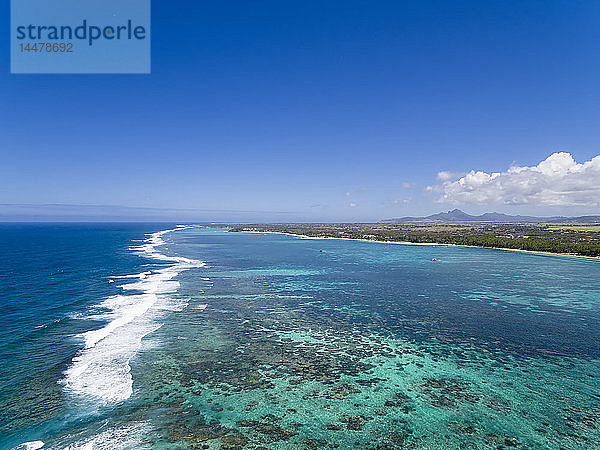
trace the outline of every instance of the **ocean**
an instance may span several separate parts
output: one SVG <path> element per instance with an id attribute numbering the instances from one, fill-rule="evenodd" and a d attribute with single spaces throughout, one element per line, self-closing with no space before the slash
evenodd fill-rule
<path id="1" fill-rule="evenodd" d="M 587 449 L 600 447 L 600 262 L 586 259 L 464 247 L 396 244 L 328 239 L 311 239 L 278 234 L 231 233 L 224 229 L 168 224 L 1 224 L 0 235 L 0 448 L 100 449 L 151 448 L 253 449 L 340 448 L 492 449 L 509 448 Z"/>

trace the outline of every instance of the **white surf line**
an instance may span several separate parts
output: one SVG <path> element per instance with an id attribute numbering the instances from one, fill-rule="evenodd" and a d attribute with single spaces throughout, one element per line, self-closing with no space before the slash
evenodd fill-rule
<path id="1" fill-rule="evenodd" d="M 186 300 L 176 299 L 169 295 L 176 292 L 179 287 L 179 281 L 172 280 L 183 271 L 205 266 L 204 262 L 183 257 L 169 256 L 159 252 L 157 248 L 165 244 L 162 238 L 165 234 L 191 228 L 193 226 L 180 226 L 176 228 L 153 233 L 140 245 L 129 248 L 141 256 L 163 261 L 171 264 L 163 269 L 116 277 L 110 279 L 136 279 L 122 286 L 123 294 L 112 296 L 96 306 L 110 311 L 100 316 L 111 321 L 102 328 L 81 334 L 85 342 L 85 347 L 73 358 L 71 366 L 65 371 L 62 382 L 66 391 L 77 398 L 90 400 L 97 405 L 107 405 L 125 400 L 132 395 L 133 380 L 131 376 L 129 362 L 141 346 L 143 337 L 161 327 L 160 321 L 166 310 L 177 310 L 187 305 Z"/>
<path id="2" fill-rule="evenodd" d="M 29 441 L 31 442 L 26 442 L 19 445 L 14 449 L 16 450 L 36 450 L 41 449 L 45 445 L 43 441 Z"/>

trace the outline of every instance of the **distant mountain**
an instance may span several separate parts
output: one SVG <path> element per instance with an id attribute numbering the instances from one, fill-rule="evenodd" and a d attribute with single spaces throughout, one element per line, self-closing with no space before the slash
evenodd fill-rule
<path id="1" fill-rule="evenodd" d="M 439 213 L 424 217 L 405 217 L 383 220 L 379 223 L 401 224 L 420 223 L 456 223 L 469 222 L 482 223 L 486 222 L 501 223 L 539 223 L 558 222 L 581 223 L 600 223 L 600 216 L 590 216 L 568 217 L 561 216 L 545 217 L 510 215 L 494 212 L 477 215 L 470 215 L 458 209 L 455 209 L 447 212 Z"/>

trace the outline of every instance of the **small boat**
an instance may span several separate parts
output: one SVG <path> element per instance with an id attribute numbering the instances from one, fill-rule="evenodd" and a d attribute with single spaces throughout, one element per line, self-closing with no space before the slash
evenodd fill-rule
<path id="1" fill-rule="evenodd" d="M 440 261 L 436 258 L 432 258 L 431 262 L 432 261 Z"/>

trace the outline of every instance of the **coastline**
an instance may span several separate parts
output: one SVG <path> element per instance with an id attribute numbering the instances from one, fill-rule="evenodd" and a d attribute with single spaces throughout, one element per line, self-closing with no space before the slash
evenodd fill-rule
<path id="1" fill-rule="evenodd" d="M 405 245 L 426 246 L 444 246 L 455 247 L 476 248 L 492 250 L 509 251 L 548 256 L 563 257 L 580 258 L 595 261 L 600 261 L 600 257 L 589 256 L 563 253 L 557 253 L 540 251 L 495 247 L 489 247 L 458 244 L 436 243 L 422 243 L 406 241 L 386 241 L 363 239 L 336 237 L 325 236 L 321 237 L 313 236 L 309 236 L 295 233 L 272 231 L 236 231 L 242 233 L 247 233 L 264 234 L 268 233 L 273 234 L 280 234 L 298 237 L 306 239 L 328 239 L 341 240 L 358 241 L 374 243 L 391 244 Z"/>

